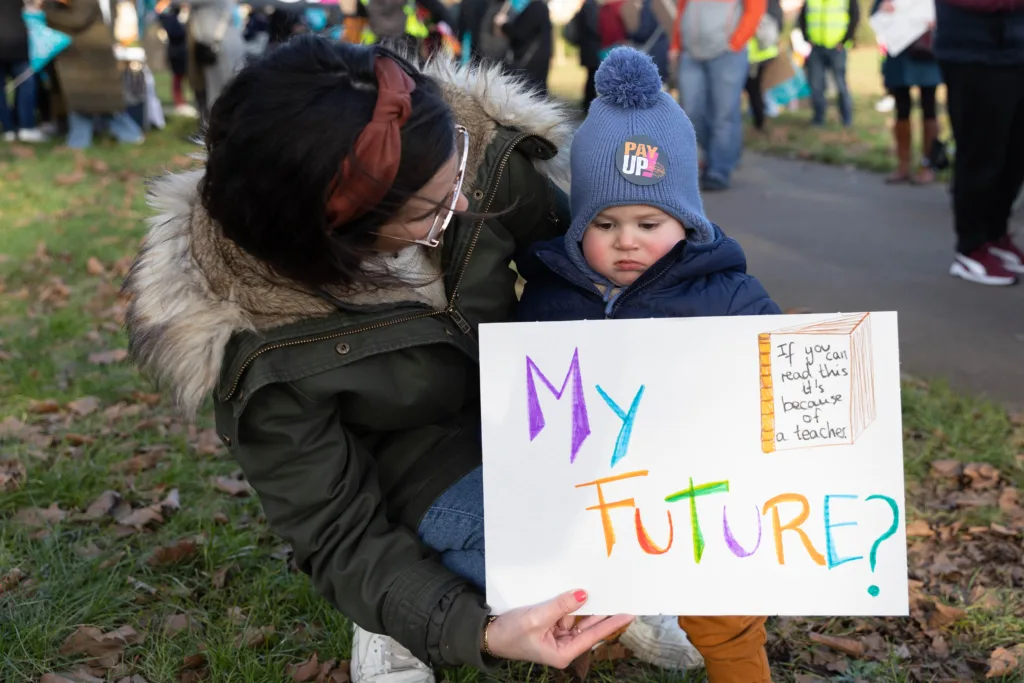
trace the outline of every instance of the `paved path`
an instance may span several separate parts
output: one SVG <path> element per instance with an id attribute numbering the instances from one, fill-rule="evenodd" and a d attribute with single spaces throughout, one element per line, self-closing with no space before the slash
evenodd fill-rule
<path id="1" fill-rule="evenodd" d="M 1024 407 L 1024 284 L 1001 288 L 979 286 L 948 276 L 953 240 L 950 203 L 944 187 L 884 186 L 880 176 L 853 170 L 761 156 L 747 152 L 730 192 L 705 195 L 706 214 L 742 243 L 747 255 L 749 271 L 758 277 L 783 308 L 806 307 L 813 312 L 898 311 L 903 372 L 925 378 L 946 377 L 960 389 L 994 398 L 1018 409 Z M 1017 216 L 1011 229 L 1024 244 L 1024 216 Z"/>

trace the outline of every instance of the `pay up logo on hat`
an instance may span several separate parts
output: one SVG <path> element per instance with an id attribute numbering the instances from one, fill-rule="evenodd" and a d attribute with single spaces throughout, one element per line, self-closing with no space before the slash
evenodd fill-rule
<path id="1" fill-rule="evenodd" d="M 620 174 L 629 182 L 639 185 L 652 185 L 661 182 L 666 174 L 668 160 L 662 152 L 658 143 L 646 136 L 635 136 L 628 139 L 618 146 L 615 158 L 615 162 Z"/>

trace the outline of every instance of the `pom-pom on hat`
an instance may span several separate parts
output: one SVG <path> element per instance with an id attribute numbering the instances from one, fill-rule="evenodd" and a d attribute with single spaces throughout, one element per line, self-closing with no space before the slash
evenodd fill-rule
<path id="1" fill-rule="evenodd" d="M 599 97 L 591 103 L 588 116 L 577 131 L 571 149 L 571 195 L 572 224 L 566 236 L 567 251 L 578 268 L 594 275 L 585 261 L 579 244 L 585 229 L 599 212 L 611 206 L 632 205 L 654 206 L 679 220 L 687 230 L 687 239 L 694 243 L 712 242 L 715 230 L 705 216 L 699 189 L 698 153 L 693 125 L 676 101 L 663 91 L 659 71 L 650 56 L 633 48 L 621 47 L 612 50 L 596 72 L 595 83 Z"/>

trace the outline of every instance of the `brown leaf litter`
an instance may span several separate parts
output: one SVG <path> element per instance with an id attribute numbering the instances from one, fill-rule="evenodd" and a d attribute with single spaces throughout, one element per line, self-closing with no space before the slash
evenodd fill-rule
<path id="1" fill-rule="evenodd" d="M 117 665 L 125 648 L 143 642 L 144 636 L 135 631 L 132 627 L 127 625 L 106 633 L 96 627 L 83 625 L 65 639 L 58 652 L 62 656 L 86 655 L 92 658 L 89 662 L 90 666 L 95 666 L 108 669 Z"/>
<path id="2" fill-rule="evenodd" d="M 254 491 L 246 480 L 241 477 L 240 472 L 233 476 L 219 476 L 212 479 L 213 484 L 216 489 L 232 496 L 245 497 L 252 495 Z"/>
<path id="3" fill-rule="evenodd" d="M 1020 490 L 994 466 L 986 463 L 963 463 L 952 459 L 932 462 L 930 476 L 908 485 L 907 508 L 920 511 L 922 518 L 907 520 L 910 618 L 839 618 L 828 620 L 781 617 L 770 621 L 768 649 L 772 662 L 781 662 L 806 678 L 797 680 L 832 680 L 838 673 L 848 671 L 849 658 L 888 662 L 892 656 L 900 660 L 900 669 L 909 682 L 978 680 L 986 676 L 997 679 L 1024 665 L 1024 644 L 1008 643 L 991 651 L 979 649 L 973 635 L 972 610 L 1024 618 L 1024 607 L 1004 596 L 1024 591 L 1024 521 Z M 986 515 L 997 509 L 1001 517 L 992 523 L 971 525 L 963 520 L 983 505 Z"/>
<path id="4" fill-rule="evenodd" d="M 167 565 L 176 564 L 193 559 L 198 553 L 198 546 L 195 540 L 191 539 L 181 539 L 173 544 L 166 546 L 157 547 L 147 561 L 147 564 L 152 567 L 158 567 Z"/>

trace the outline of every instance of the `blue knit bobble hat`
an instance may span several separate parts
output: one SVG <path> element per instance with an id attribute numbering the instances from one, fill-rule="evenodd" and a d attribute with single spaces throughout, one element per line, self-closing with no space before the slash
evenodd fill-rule
<path id="1" fill-rule="evenodd" d="M 698 153 L 694 129 L 689 119 L 673 98 L 663 91 L 659 71 L 650 56 L 633 48 L 621 47 L 612 50 L 596 72 L 595 83 L 599 96 L 591 105 L 588 115 L 577 131 L 571 149 L 571 226 L 566 236 L 567 251 L 574 264 L 587 274 L 595 275 L 583 258 L 580 243 L 585 229 L 597 214 L 608 207 L 626 205 L 647 205 L 655 207 L 678 219 L 687 230 L 688 240 L 697 244 L 711 242 L 716 232 L 705 216 L 699 189 Z"/>

